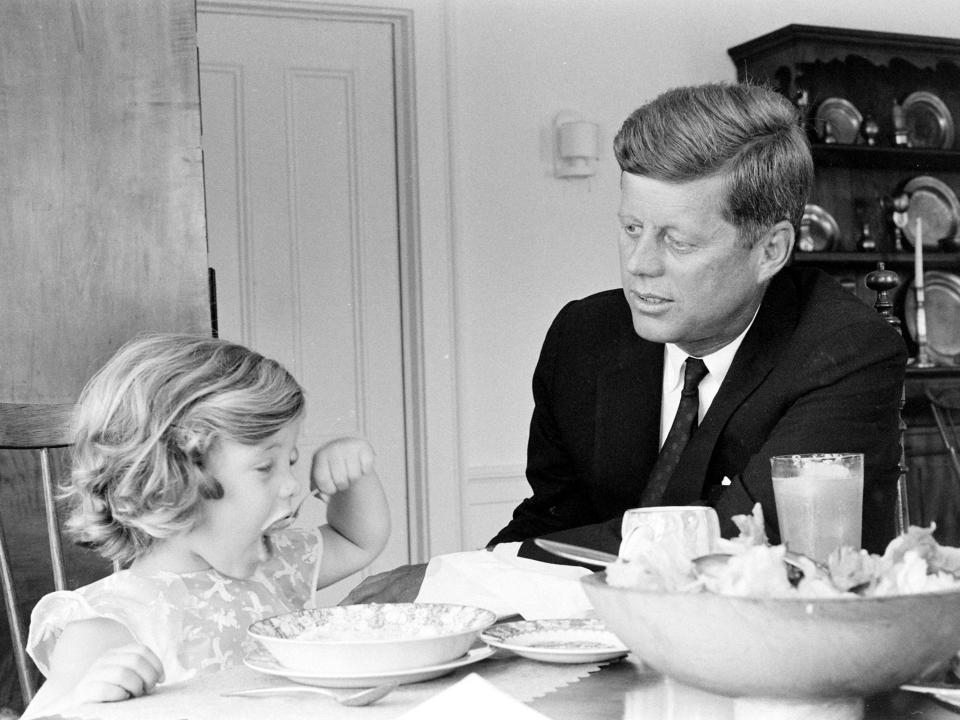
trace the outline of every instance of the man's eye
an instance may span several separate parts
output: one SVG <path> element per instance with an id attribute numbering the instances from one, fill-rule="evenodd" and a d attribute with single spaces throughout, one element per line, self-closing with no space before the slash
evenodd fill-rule
<path id="1" fill-rule="evenodd" d="M 641 225 L 634 223 L 630 223 L 623 226 L 623 230 L 629 235 L 634 236 L 639 235 L 642 229 Z"/>
<path id="2" fill-rule="evenodd" d="M 666 237 L 666 241 L 675 251 L 684 252 L 694 249 L 694 245 L 691 243 L 681 239 L 668 235 Z"/>
<path id="3" fill-rule="evenodd" d="M 273 462 L 258 466 L 255 469 L 259 472 L 264 473 L 268 473 L 272 471 L 274 466 Z"/>

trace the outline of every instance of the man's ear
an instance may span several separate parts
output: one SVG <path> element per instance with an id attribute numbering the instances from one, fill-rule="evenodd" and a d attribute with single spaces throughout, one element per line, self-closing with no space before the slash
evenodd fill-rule
<path id="1" fill-rule="evenodd" d="M 791 257 L 795 241 L 795 232 L 791 223 L 787 221 L 781 221 L 770 227 L 759 240 L 757 248 L 760 252 L 758 269 L 759 273 L 758 280 L 762 282 L 770 279 L 788 263 Z"/>

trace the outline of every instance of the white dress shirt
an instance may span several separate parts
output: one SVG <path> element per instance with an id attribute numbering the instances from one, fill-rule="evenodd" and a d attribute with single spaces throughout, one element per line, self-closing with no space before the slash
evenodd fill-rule
<path id="1" fill-rule="evenodd" d="M 673 344 L 666 343 L 664 353 L 664 365 L 662 383 L 662 396 L 660 426 L 660 445 L 662 446 L 670 429 L 679 405 L 683 384 L 684 364 L 689 355 Z M 709 372 L 699 384 L 699 401 L 698 424 L 703 418 L 719 389 L 745 336 L 756 317 L 756 312 L 749 325 L 733 341 L 716 351 L 701 358 L 704 362 Z"/>

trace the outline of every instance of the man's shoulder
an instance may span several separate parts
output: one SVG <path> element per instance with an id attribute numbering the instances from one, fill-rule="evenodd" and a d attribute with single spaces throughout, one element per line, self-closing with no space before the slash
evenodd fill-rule
<path id="1" fill-rule="evenodd" d="M 598 292 L 585 297 L 570 301 L 560 310 L 560 316 L 571 320 L 588 321 L 608 320 L 630 321 L 630 312 L 622 288 L 616 288 Z"/>
<path id="2" fill-rule="evenodd" d="M 804 333 L 822 336 L 846 331 L 868 334 L 878 342 L 902 343 L 902 339 L 897 331 L 879 315 L 877 311 L 827 273 L 817 268 L 803 267 L 790 267 L 781 274 L 780 281 L 787 283 L 796 300 L 796 311 L 798 315 L 798 326 Z"/>
<path id="3" fill-rule="evenodd" d="M 573 362 L 603 363 L 617 357 L 625 345 L 639 341 L 633 327 L 631 312 L 621 289 L 611 289 L 568 302 L 556 315 L 547 334 L 544 346 L 551 348 Z"/>

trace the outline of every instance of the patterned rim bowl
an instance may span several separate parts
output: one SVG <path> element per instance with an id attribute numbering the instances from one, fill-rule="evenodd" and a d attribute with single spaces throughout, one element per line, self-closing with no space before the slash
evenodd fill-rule
<path id="1" fill-rule="evenodd" d="M 495 613 L 482 608 L 444 603 L 372 603 L 311 609 L 278 615 L 255 622 L 248 628 L 248 634 L 266 648 L 281 665 L 293 670 L 328 674 L 375 674 L 427 667 L 451 661 L 463 656 L 484 630 L 496 621 Z"/>

